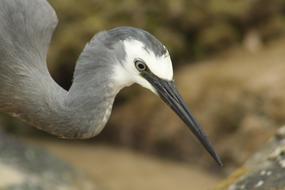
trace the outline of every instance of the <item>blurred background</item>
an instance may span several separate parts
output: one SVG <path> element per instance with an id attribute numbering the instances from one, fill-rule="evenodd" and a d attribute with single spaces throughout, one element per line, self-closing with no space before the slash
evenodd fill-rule
<path id="1" fill-rule="evenodd" d="M 48 62 L 51 75 L 65 90 L 70 88 L 74 66 L 79 55 L 85 45 L 95 33 L 119 26 L 132 26 L 142 28 L 153 34 L 167 46 L 171 55 L 178 87 L 196 118 L 204 128 L 226 166 L 219 168 L 195 139 L 186 127 L 168 107 L 153 94 L 135 85 L 122 91 L 116 99 L 111 119 L 101 134 L 93 139 L 82 141 L 71 141 L 61 140 L 37 130 L 7 115 L 0 115 L 0 125 L 2 131 L 22 140 L 28 144 L 35 144 L 49 151 L 90 176 L 100 189 L 114 190 L 171 189 L 200 190 L 213 189 L 216 184 L 245 162 L 253 153 L 260 149 L 285 121 L 285 0 L 249 0 L 245 1 L 227 0 L 159 0 L 155 1 L 145 0 L 108 0 L 48 0 L 56 10 L 60 21 L 55 33 L 49 53 Z"/>

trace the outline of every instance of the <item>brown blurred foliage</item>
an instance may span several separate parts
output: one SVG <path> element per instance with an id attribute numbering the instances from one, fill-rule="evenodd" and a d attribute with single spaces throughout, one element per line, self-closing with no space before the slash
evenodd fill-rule
<path id="1" fill-rule="evenodd" d="M 57 11 L 60 21 L 52 46 L 50 53 L 50 67 L 57 81 L 61 83 L 67 89 L 71 83 L 72 73 L 75 62 L 85 44 L 96 32 L 120 26 L 128 25 L 142 28 L 152 33 L 166 45 L 170 51 L 175 64 L 186 63 L 185 60 L 191 60 L 204 57 L 210 54 L 240 43 L 250 30 L 256 30 L 261 40 L 267 41 L 283 33 L 285 28 L 285 0 L 250 0 L 246 1 L 226 0 L 160 0 L 156 1 L 144 0 L 124 0 L 120 1 L 112 0 L 81 0 L 80 2 L 76 0 L 49 0 Z"/>

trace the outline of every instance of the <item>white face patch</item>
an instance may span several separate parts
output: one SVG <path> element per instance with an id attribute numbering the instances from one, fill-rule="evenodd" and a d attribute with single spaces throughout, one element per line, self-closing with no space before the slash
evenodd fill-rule
<path id="1" fill-rule="evenodd" d="M 168 53 L 164 55 L 160 56 L 156 56 L 151 50 L 146 49 L 143 43 L 139 41 L 130 39 L 124 41 L 124 45 L 126 54 L 126 57 L 123 64 L 115 67 L 115 76 L 116 80 L 120 82 L 122 86 L 128 86 L 135 82 L 146 88 L 147 88 L 156 93 L 156 92 L 150 83 L 141 76 L 139 71 L 135 68 L 134 60 L 139 59 L 143 60 L 146 64 L 151 72 L 161 79 L 168 80 L 173 80 L 173 72 L 172 63 L 170 57 Z"/>

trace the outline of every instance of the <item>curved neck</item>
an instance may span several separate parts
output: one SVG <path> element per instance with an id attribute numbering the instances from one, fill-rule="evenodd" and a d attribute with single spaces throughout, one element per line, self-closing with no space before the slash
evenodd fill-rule
<path id="1" fill-rule="evenodd" d="M 76 128 L 76 131 L 71 132 L 71 136 L 78 138 L 85 138 L 92 137 L 96 135 L 101 132 L 109 118 L 111 113 L 113 103 L 115 97 L 118 92 L 115 88 L 115 83 L 111 79 L 110 74 L 110 68 L 106 64 L 103 66 L 96 63 L 95 64 L 96 60 L 85 59 L 81 57 L 80 58 L 76 67 L 75 70 L 73 83 L 70 89 L 67 93 L 64 104 L 67 111 L 71 117 L 68 123 L 71 128 Z"/>
<path id="2" fill-rule="evenodd" d="M 111 70 L 111 64 L 107 63 L 107 60 L 104 62 L 90 56 L 88 49 L 83 51 L 76 65 L 74 76 L 73 83 L 68 92 L 61 88 L 51 77 L 48 71 L 41 75 L 37 74 L 35 79 L 33 76 L 33 82 L 32 86 L 38 86 L 38 90 L 33 96 L 29 91 L 28 97 L 29 95 L 28 101 L 25 101 L 21 107 L 24 108 L 20 113 L 23 118 L 38 128 L 47 132 L 63 138 L 89 138 L 98 134 L 103 128 L 108 120 L 111 113 L 113 102 L 118 90 L 114 90 L 114 83 L 109 75 Z"/>
<path id="3" fill-rule="evenodd" d="M 87 45 L 80 57 L 77 64 L 74 75 L 74 81 L 71 88 L 68 92 L 63 89 L 53 80 L 48 71 L 46 63 L 46 57 L 52 34 L 57 22 L 56 14 L 47 1 L 25 0 L 14 1 L 4 0 L 0 0 L 0 106 L 0 110 L 16 116 L 45 131 L 55 135 L 67 138 L 86 138 L 91 137 L 97 134 L 102 130 L 110 115 L 111 109 L 117 90 L 113 90 L 114 85 L 110 75 L 112 70 L 113 60 L 111 51 L 105 45 L 109 47 L 103 40 L 106 35 L 103 33 L 97 35 L 102 36 L 96 40 L 96 38 Z"/>

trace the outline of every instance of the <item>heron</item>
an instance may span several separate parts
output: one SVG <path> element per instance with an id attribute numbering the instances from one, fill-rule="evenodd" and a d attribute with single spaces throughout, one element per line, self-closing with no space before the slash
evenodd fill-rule
<path id="1" fill-rule="evenodd" d="M 163 100 L 184 122 L 193 133 L 216 162 L 222 166 L 222 161 L 214 149 L 204 131 L 195 120 L 175 86 L 172 64 L 169 52 L 166 47 L 158 39 L 148 32 L 142 29 L 126 26 L 117 27 L 97 33 L 84 48 L 77 61 L 74 72 L 72 84 L 68 92 L 54 81 L 49 72 L 46 61 L 49 45 L 58 21 L 55 11 L 47 0 L 0 0 L 0 111 L 9 114 L 22 120 L 39 129 L 62 138 L 73 139 L 84 139 L 93 137 L 101 132 L 110 117 L 114 99 L 121 89 L 136 83 L 148 89 Z"/>

